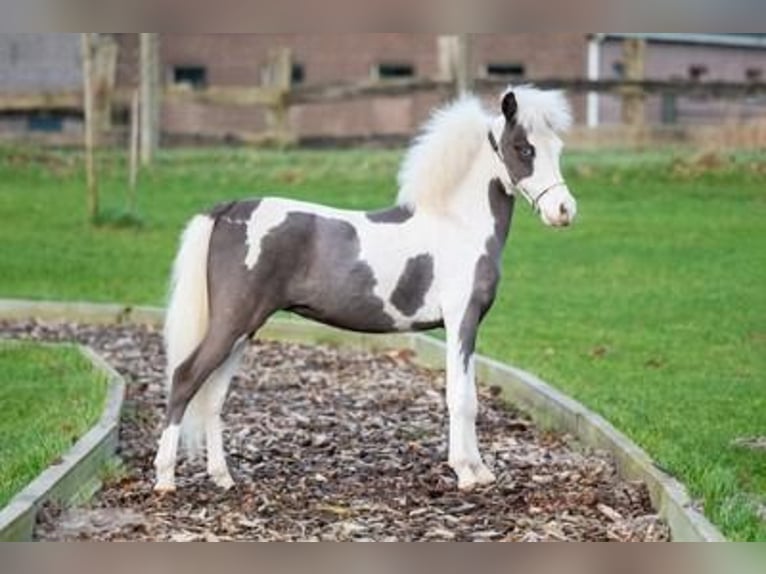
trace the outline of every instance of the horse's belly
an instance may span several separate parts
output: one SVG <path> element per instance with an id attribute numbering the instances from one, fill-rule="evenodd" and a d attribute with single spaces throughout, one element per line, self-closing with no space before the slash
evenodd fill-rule
<path id="1" fill-rule="evenodd" d="M 393 319 L 387 316 L 378 309 L 371 307 L 366 303 L 350 302 L 349 306 L 344 309 L 329 307 L 325 304 L 319 305 L 297 305 L 291 306 L 287 310 L 308 319 L 314 320 L 323 324 L 342 329 L 366 333 L 392 333 L 400 330 Z"/>
<path id="2" fill-rule="evenodd" d="M 430 281 L 427 286 L 415 280 L 398 284 L 396 288 L 380 291 L 381 283 L 368 266 L 360 265 L 329 282 L 325 276 L 321 281 L 304 283 L 301 295 L 293 300 L 289 310 L 304 317 L 336 327 L 360 332 L 381 333 L 416 331 L 429 329 L 441 326 L 442 322 L 441 310 Z"/>
<path id="3" fill-rule="evenodd" d="M 393 310 L 380 298 L 372 294 L 358 291 L 344 297 L 337 293 L 333 296 L 325 294 L 316 297 L 314 301 L 290 306 L 287 310 L 309 319 L 338 328 L 365 333 L 385 333 L 421 331 L 443 326 L 440 310 L 424 308 L 419 312 L 407 317 Z"/>

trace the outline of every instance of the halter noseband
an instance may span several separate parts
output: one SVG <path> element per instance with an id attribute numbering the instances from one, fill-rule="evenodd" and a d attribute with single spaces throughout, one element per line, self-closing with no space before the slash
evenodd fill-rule
<path id="1" fill-rule="evenodd" d="M 513 188 L 519 191 L 530 205 L 534 213 L 539 213 L 540 209 L 539 202 L 544 196 L 557 187 L 565 185 L 563 181 L 558 181 L 547 187 L 535 197 L 534 197 L 527 191 L 520 186 L 512 174 L 508 171 Z M 494 152 L 498 157 L 503 165 L 508 169 L 500 148 L 491 129 L 488 133 L 489 142 Z"/>

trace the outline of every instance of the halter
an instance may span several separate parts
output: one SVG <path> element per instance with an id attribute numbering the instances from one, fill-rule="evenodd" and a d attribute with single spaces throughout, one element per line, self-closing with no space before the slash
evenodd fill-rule
<path id="1" fill-rule="evenodd" d="M 565 185 L 564 181 L 558 181 L 542 190 L 535 198 L 527 191 L 521 187 L 509 171 L 512 187 L 521 193 L 521 194 L 530 205 L 533 210 L 536 214 L 540 212 L 539 202 L 544 196 L 557 187 Z M 500 160 L 503 165 L 508 169 L 499 146 L 493 133 L 489 130 L 488 135 L 489 142 L 494 152 Z"/>

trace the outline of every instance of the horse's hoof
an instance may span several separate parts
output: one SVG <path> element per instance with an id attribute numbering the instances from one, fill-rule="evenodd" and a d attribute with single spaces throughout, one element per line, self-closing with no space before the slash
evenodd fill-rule
<path id="1" fill-rule="evenodd" d="M 463 492 L 470 492 L 474 490 L 478 484 L 476 480 L 472 477 L 465 477 L 458 480 L 458 489 Z"/>
<path id="2" fill-rule="evenodd" d="M 462 491 L 471 491 L 477 487 L 492 484 L 496 479 L 495 475 L 482 462 L 474 464 L 456 465 L 455 471 L 458 477 L 458 488 Z"/>
<path id="3" fill-rule="evenodd" d="M 153 488 L 154 492 L 162 496 L 172 494 L 176 492 L 176 487 L 174 482 L 158 481 Z"/>
<path id="4" fill-rule="evenodd" d="M 235 483 L 233 479 L 227 472 L 226 474 L 213 475 L 211 476 L 212 480 L 216 486 L 223 490 L 227 491 L 234 487 Z"/>
<path id="5" fill-rule="evenodd" d="M 486 465 L 482 464 L 475 470 L 476 483 L 480 485 L 487 485 L 491 484 L 495 482 L 496 478 L 494 474 Z"/>
<path id="6" fill-rule="evenodd" d="M 466 464 L 467 465 L 460 465 L 454 468 L 453 467 L 458 479 L 458 489 L 465 492 L 473 490 L 477 486 L 478 482 L 475 474 L 470 465 Z"/>

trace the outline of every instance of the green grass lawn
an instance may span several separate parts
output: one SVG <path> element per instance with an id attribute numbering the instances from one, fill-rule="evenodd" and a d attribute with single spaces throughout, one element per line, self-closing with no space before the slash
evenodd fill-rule
<path id="1" fill-rule="evenodd" d="M 545 227 L 520 205 L 505 258 L 505 274 L 497 302 L 481 332 L 480 351 L 536 373 L 599 412 L 643 446 L 666 469 L 688 485 L 709 516 L 731 539 L 766 540 L 766 525 L 757 515 L 766 501 L 766 452 L 751 452 L 730 445 L 738 437 L 766 435 L 766 161 L 757 155 L 740 155 L 722 162 L 686 162 L 671 153 L 569 154 L 564 170 L 579 201 L 580 218 L 576 226 L 563 232 Z M 142 176 L 139 204 L 147 225 L 141 230 L 92 229 L 86 222 L 81 163 L 71 154 L 5 150 L 0 157 L 0 296 L 163 304 L 169 266 L 181 226 L 191 214 L 222 199 L 277 194 L 353 208 L 385 207 L 394 195 L 393 177 L 402 154 L 392 151 L 275 152 L 235 150 L 174 151 L 162 154 L 157 166 Z M 101 161 L 106 208 L 121 209 L 125 178 L 123 162 L 112 155 Z"/>
<path id="2" fill-rule="evenodd" d="M 105 398 L 106 384 L 104 377 L 93 371 L 91 364 L 76 348 L 40 346 L 32 343 L 17 344 L 0 341 L 0 509 L 42 471 L 70 448 L 99 419 Z"/>

